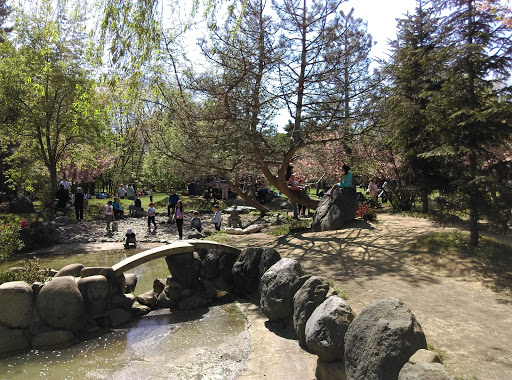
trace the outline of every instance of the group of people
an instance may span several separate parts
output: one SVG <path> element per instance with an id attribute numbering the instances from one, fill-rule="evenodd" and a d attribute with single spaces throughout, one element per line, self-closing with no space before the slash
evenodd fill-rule
<path id="1" fill-rule="evenodd" d="M 69 210 L 73 205 L 75 212 L 76 220 L 83 221 L 84 210 L 87 206 L 88 201 L 81 187 L 77 187 L 76 192 L 73 194 L 70 193 L 70 183 L 65 179 L 59 183 L 59 188 L 55 194 L 56 203 L 55 207 L 55 211 L 61 211 L 65 212 Z"/>
<path id="2" fill-rule="evenodd" d="M 183 240 L 183 227 L 185 212 L 183 204 L 175 190 L 171 190 L 167 202 L 167 215 L 169 222 L 176 224 L 178 232 L 179 240 Z M 116 215 L 123 215 L 118 196 L 113 203 L 110 199 L 104 207 L 104 212 L 106 223 L 106 228 L 108 232 L 112 232 L 111 226 L 114 222 Z M 155 230 L 157 229 L 156 218 L 156 209 L 154 204 L 151 200 L 147 212 L 147 221 L 149 231 L 152 224 Z M 219 204 L 215 204 L 212 220 L 216 230 L 220 231 L 222 220 L 222 215 Z M 190 221 L 190 229 L 202 232 L 203 230 L 200 216 L 198 211 L 194 211 L 193 216 Z M 136 239 L 134 231 L 129 227 L 125 236 L 125 247 L 136 246 Z M 140 198 L 136 195 L 134 201 L 134 208 L 138 208 L 142 209 Z"/>
<path id="3" fill-rule="evenodd" d="M 124 198 L 131 200 L 135 199 L 136 193 L 136 191 L 133 183 L 130 183 L 126 184 L 121 184 L 118 190 L 118 194 L 120 199 L 126 199 Z"/>

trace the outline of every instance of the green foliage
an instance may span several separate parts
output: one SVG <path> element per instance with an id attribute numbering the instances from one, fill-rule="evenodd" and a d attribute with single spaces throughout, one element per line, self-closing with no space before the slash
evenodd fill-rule
<path id="1" fill-rule="evenodd" d="M 9 220 L 4 222 L 0 226 L 0 263 L 1 263 L 7 260 L 11 254 L 23 248 L 23 243 L 20 239 L 19 231 L 20 229 L 20 219 L 14 217 Z"/>
<path id="2" fill-rule="evenodd" d="M 341 289 L 333 280 L 328 280 L 328 283 L 334 290 L 338 295 L 340 297 L 346 300 L 349 300 L 350 298 L 349 294 L 348 293 L 345 289 Z"/>
<path id="3" fill-rule="evenodd" d="M 38 258 L 21 261 L 21 269 L 2 271 L 0 273 L 0 284 L 5 282 L 14 281 L 24 281 L 30 284 L 37 282 L 41 282 L 43 283 L 49 280 L 48 272 L 48 268 L 44 267 L 44 261 Z"/>
<path id="4" fill-rule="evenodd" d="M 268 233 L 272 235 L 279 236 L 284 235 L 290 233 L 305 231 L 311 227 L 311 220 L 298 219 L 294 219 L 286 214 L 283 220 L 274 224 L 273 226 L 268 229 Z"/>

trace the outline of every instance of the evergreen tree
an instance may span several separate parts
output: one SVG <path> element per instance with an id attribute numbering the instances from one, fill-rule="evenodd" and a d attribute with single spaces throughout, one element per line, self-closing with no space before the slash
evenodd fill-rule
<path id="1" fill-rule="evenodd" d="M 470 210 L 470 244 L 478 245 L 480 211 L 484 208 L 485 185 L 491 180 L 484 169 L 493 148 L 500 147 L 510 141 L 512 130 L 512 112 L 510 98 L 510 71 L 512 60 L 512 42 L 510 38 L 510 31 L 491 14 L 477 9 L 477 0 L 448 0 L 445 4 L 452 12 L 446 17 L 444 24 L 448 32 L 446 45 L 450 47 L 450 61 L 445 65 L 444 80 L 440 91 L 434 94 L 433 100 L 437 114 L 437 120 L 434 132 L 439 145 L 423 156 L 439 156 L 445 160 L 445 167 L 452 179 L 452 189 L 460 194 L 462 202 Z"/>
<path id="2" fill-rule="evenodd" d="M 443 67 L 447 60 L 448 50 L 444 44 L 439 15 L 440 11 L 438 6 L 429 1 L 419 0 L 414 14 L 410 15 L 398 21 L 397 32 L 397 39 L 391 43 L 391 59 L 384 69 L 390 84 L 387 101 L 385 105 L 389 131 L 390 144 L 396 148 L 400 154 L 407 172 L 409 185 L 419 185 L 421 190 L 422 208 L 424 213 L 428 212 L 428 195 L 439 181 L 438 162 L 434 157 L 422 157 L 421 154 L 431 150 L 438 141 L 432 129 L 432 114 L 430 110 L 433 94 L 441 89 L 444 80 L 443 75 Z"/>

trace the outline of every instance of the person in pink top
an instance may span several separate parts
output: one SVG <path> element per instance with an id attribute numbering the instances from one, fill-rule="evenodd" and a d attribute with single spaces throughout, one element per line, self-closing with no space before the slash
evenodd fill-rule
<path id="1" fill-rule="evenodd" d="M 368 191 L 371 198 L 375 204 L 375 207 L 378 203 L 378 195 L 380 191 L 377 184 L 377 179 L 375 176 L 372 181 L 371 180 L 368 187 Z"/>
<path id="2" fill-rule="evenodd" d="M 177 227 L 179 236 L 179 240 L 182 240 L 183 234 L 183 224 L 184 210 L 183 205 L 181 200 L 178 200 L 175 208 L 174 217 Z"/>

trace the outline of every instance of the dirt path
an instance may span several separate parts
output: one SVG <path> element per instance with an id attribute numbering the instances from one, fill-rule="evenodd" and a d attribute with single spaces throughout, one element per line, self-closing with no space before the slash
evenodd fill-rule
<path id="1" fill-rule="evenodd" d="M 483 284 L 486 279 L 480 278 L 468 267 L 456 262 L 434 262 L 428 257 L 411 257 L 406 247 L 420 235 L 432 231 L 445 231 L 450 229 L 436 226 L 429 220 L 391 215 L 379 215 L 379 223 L 372 226 L 361 222 L 355 222 L 347 229 L 320 233 L 303 233 L 274 238 L 262 233 L 245 236 L 234 236 L 230 244 L 241 246 L 268 246 L 277 248 L 282 256 L 298 259 L 307 273 L 317 274 L 332 280 L 350 296 L 349 303 L 356 312 L 360 312 L 365 306 L 379 299 L 391 296 L 399 297 L 413 312 L 424 329 L 429 344 L 442 352 L 446 366 L 456 375 L 466 379 L 512 379 L 512 302 L 509 297 L 491 290 Z"/>

